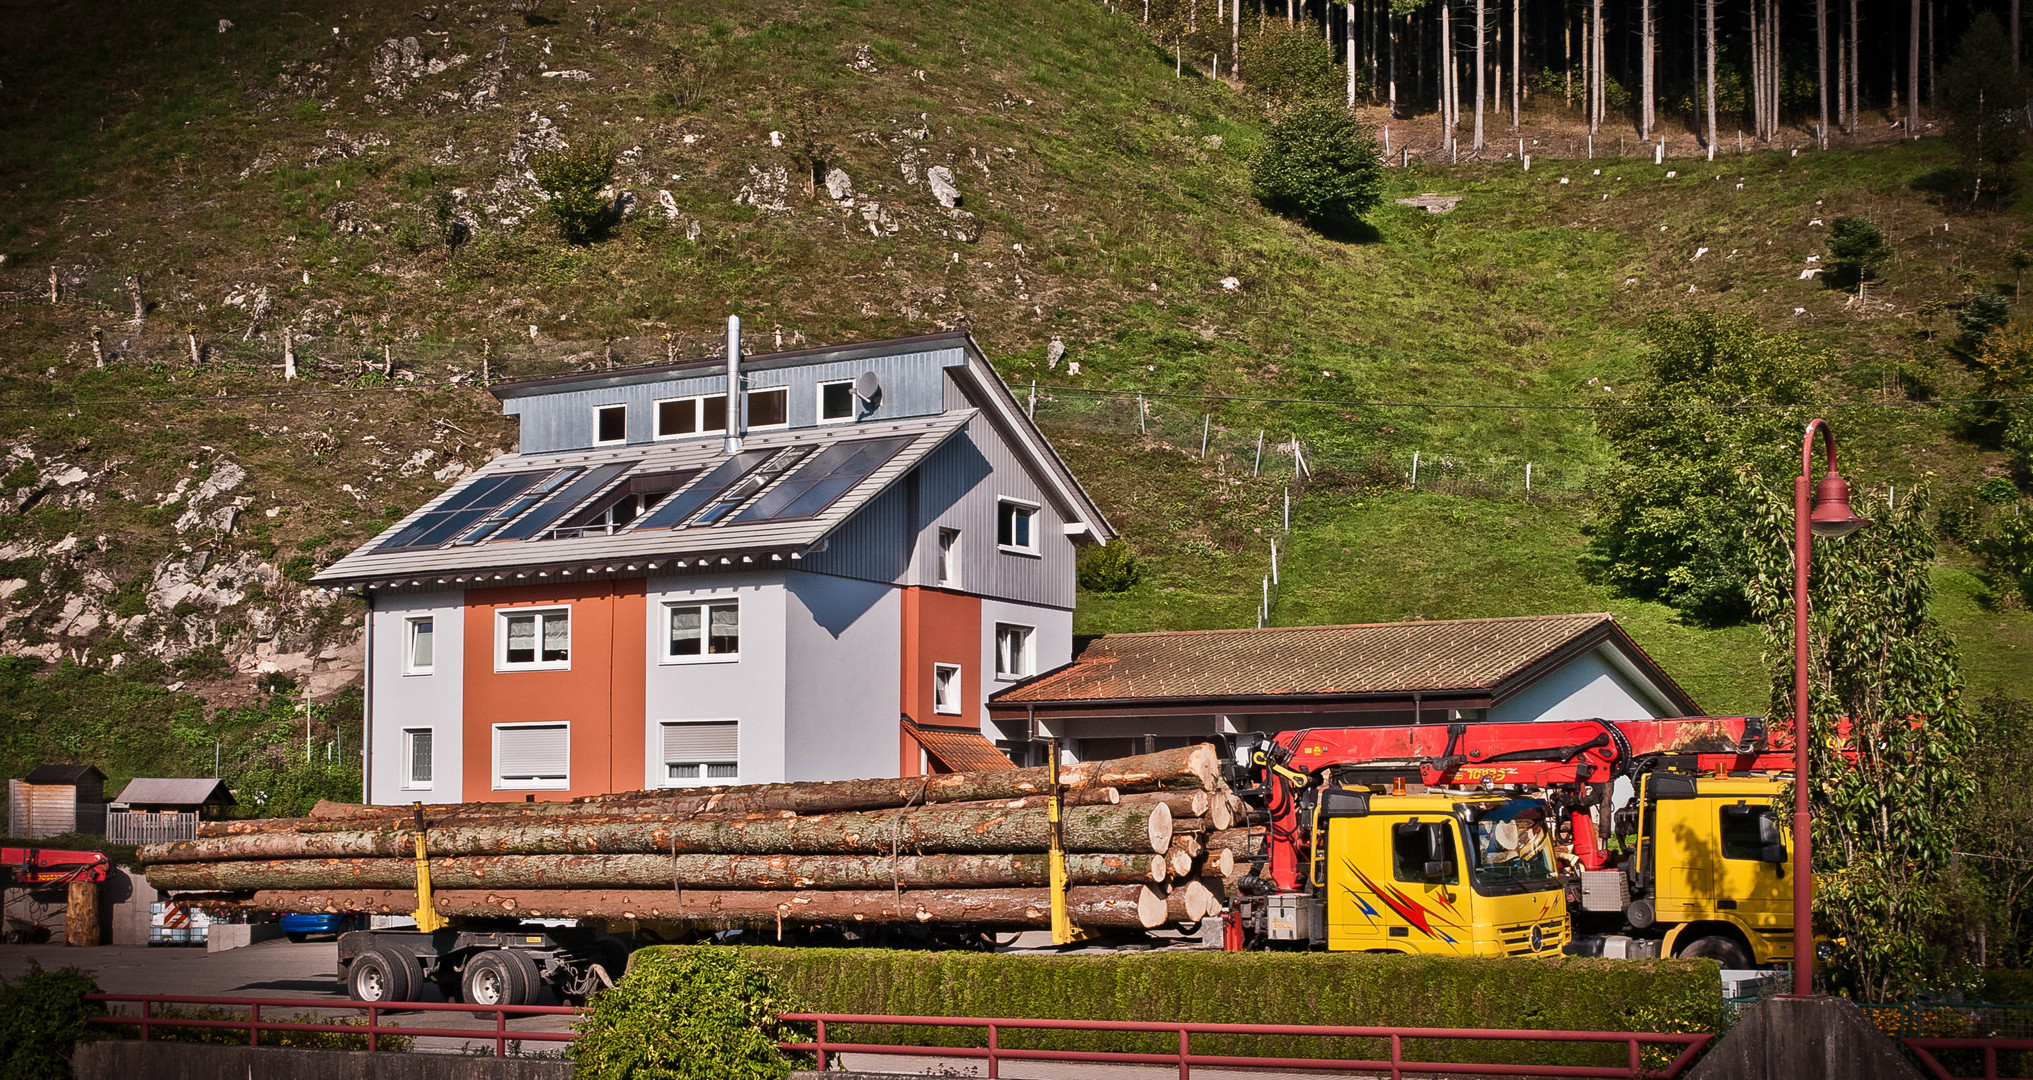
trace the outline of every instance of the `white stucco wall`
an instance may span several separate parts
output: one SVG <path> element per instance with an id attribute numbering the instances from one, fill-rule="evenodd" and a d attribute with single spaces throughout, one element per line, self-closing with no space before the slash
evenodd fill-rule
<path id="1" fill-rule="evenodd" d="M 371 670 L 369 801 L 379 804 L 462 802 L 463 738 L 463 591 L 377 596 L 374 601 Z M 406 620 L 421 616 L 432 616 L 435 656 L 431 674 L 405 674 Z M 425 727 L 433 731 L 433 782 L 427 787 L 409 787 L 404 730 Z"/>
<path id="2" fill-rule="evenodd" d="M 793 781 L 897 776 L 900 738 L 902 593 L 892 585 L 792 570 L 786 576 L 789 595 L 785 608 L 788 663 L 783 687 L 788 723 L 784 764 L 785 778 Z"/>
<path id="3" fill-rule="evenodd" d="M 1599 649 L 1573 660 L 1518 694 L 1497 704 L 1490 711 L 1488 720 L 1499 722 L 1581 719 L 1631 720 L 1673 715 L 1663 702 L 1656 703 L 1631 679 L 1611 664 Z"/>
<path id="4" fill-rule="evenodd" d="M 982 598 L 981 650 L 978 670 L 984 674 L 981 683 L 982 704 L 980 708 L 983 735 L 992 741 L 1003 739 L 1022 739 L 1027 733 L 1022 730 L 1004 731 L 988 717 L 986 698 L 1013 685 L 1020 680 L 996 678 L 996 626 L 1003 623 L 1032 627 L 1035 659 L 1031 674 L 1047 671 L 1070 662 L 1072 646 L 1072 612 L 1065 609 Z M 1019 728 L 1024 725 L 1019 720 L 1010 726 Z"/>
<path id="5" fill-rule="evenodd" d="M 708 578 L 654 577 L 648 580 L 645 613 L 648 620 L 645 701 L 646 786 L 667 785 L 661 758 L 661 722 L 669 720 L 738 720 L 738 777 L 699 779 L 699 784 L 764 783 L 785 781 L 785 615 L 786 593 L 780 572 L 761 572 L 749 574 L 717 574 Z M 663 656 L 667 602 L 735 597 L 740 602 L 740 651 L 738 660 L 667 661 Z"/>

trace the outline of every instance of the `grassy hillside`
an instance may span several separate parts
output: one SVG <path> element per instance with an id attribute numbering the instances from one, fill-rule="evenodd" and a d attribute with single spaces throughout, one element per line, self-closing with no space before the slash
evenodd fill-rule
<path id="1" fill-rule="evenodd" d="M 1869 486 L 1930 484 L 1959 499 L 2002 463 L 1957 437 L 1955 410 L 1907 402 L 1959 395 L 1972 380 L 1944 350 L 1956 306 L 1977 288 L 2014 286 L 2023 214 L 1964 216 L 1933 193 L 1948 159 L 1939 144 L 1716 160 L 1546 160 L 1390 170 L 1390 196 L 1462 195 L 1446 215 L 1387 203 L 1357 235 L 1325 236 L 1266 214 L 1248 194 L 1247 161 L 1264 123 L 1249 91 L 1175 70 L 1133 21 L 1093 4 L 734 3 L 645 7 L 547 0 L 539 4 L 98 6 L 84 35 L 76 5 L 5 5 L 17 46 L 0 59 L 0 496 L 0 649 L 244 704 L 263 664 L 328 693 L 358 632 L 354 602 L 302 587 L 310 572 L 514 441 L 481 379 L 712 353 L 726 313 L 742 314 L 759 349 L 969 327 L 1014 387 L 1042 386 L 1037 416 L 1152 568 L 1132 593 L 1082 598 L 1082 631 L 1251 624 L 1280 515 L 1295 439 L 1315 473 L 1298 492 L 1276 623 L 1610 609 L 1711 709 L 1760 709 L 1766 692 L 1753 629 L 1702 630 L 1584 582 L 1576 564 L 1588 477 L 1605 453 L 1582 406 L 1619 401 L 1640 368 L 1643 321 L 1658 312 L 1745 311 L 1824 350 L 1850 477 Z M 2024 662 L 2033 616 L 1993 597 L 1952 543 L 1944 552 L 1939 611 L 1962 639 L 1972 683 L 2033 693 Z M 566 245 L 544 221 L 531 167 L 546 149 L 601 142 L 617 152 L 613 194 L 633 210 L 599 243 Z M 1866 304 L 1802 278 L 1837 215 L 1870 216 L 1898 252 Z M 945 166 L 962 194 L 957 212 L 938 205 L 926 175 Z M 304 377 L 280 380 L 285 327 Z M 456 248 L 440 243 L 441 206 L 460 224 Z M 1258 431 L 1267 432 L 1266 476 L 1250 477 Z M 1427 463 L 1420 491 L 1407 491 L 1412 452 Z M 131 277 L 147 309 L 135 328 Z M 1394 408 L 1384 401 L 1484 406 Z"/>

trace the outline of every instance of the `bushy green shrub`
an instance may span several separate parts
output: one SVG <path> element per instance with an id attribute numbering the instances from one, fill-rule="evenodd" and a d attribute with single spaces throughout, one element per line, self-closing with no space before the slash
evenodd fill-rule
<path id="1" fill-rule="evenodd" d="M 1977 496 L 1988 504 L 2001 507 L 2008 506 L 2017 501 L 2019 497 L 2018 486 L 2008 477 L 1994 475 L 1977 486 Z"/>
<path id="2" fill-rule="evenodd" d="M 1239 72 L 1246 85 L 1274 105 L 1337 97 L 1345 93 L 1344 78 L 1337 67 L 1333 47 L 1311 28 L 1270 23 L 1260 32 L 1242 37 Z"/>
<path id="3" fill-rule="evenodd" d="M 104 1006 L 84 1001 L 85 995 L 100 992 L 94 978 L 74 967 L 47 971 L 31 958 L 29 970 L 14 981 L 0 978 L 0 1076 L 10 1080 L 67 1080 L 71 1075 L 69 1061 L 73 1045 L 89 1031 L 89 1017 L 104 1014 Z"/>
<path id="4" fill-rule="evenodd" d="M 1979 551 L 1987 561 L 1994 593 L 2004 596 L 2016 595 L 2026 605 L 2033 608 L 2033 518 L 2018 516 L 2001 516 L 1996 532 L 1978 543 Z"/>
<path id="5" fill-rule="evenodd" d="M 532 167 L 538 186 L 547 196 L 545 214 L 559 229 L 561 235 L 568 243 L 583 244 L 602 238 L 613 225 L 614 211 L 612 200 L 603 193 L 611 178 L 615 159 L 611 144 L 603 141 L 586 142 L 576 149 L 570 147 L 546 151 L 532 158 Z"/>
<path id="6" fill-rule="evenodd" d="M 1083 550 L 1078 561 L 1077 576 L 1079 587 L 1098 593 L 1126 593 L 1142 581 L 1143 568 L 1139 555 L 1124 541 L 1119 539 L 1104 546 Z"/>
<path id="7" fill-rule="evenodd" d="M 1712 961 L 1645 961 L 1490 959 L 1355 954 L 1183 951 L 1035 955 L 753 947 L 738 950 L 800 1009 L 816 1012 L 1038 1018 L 1611 1030 L 1714 1030 L 1720 993 L 1718 969 Z M 1617 1064 L 1626 1052 L 1621 1046 L 1581 1049 L 1544 1043 L 1407 1042 L 1408 1058 L 1528 1063 Z M 1309 1036 L 1201 1035 L 1192 1040 L 1198 1054 L 1378 1057 L 1389 1049 L 1377 1040 L 1332 1040 Z M 1003 1047 L 1176 1052 L 1176 1037 L 1140 1033 L 1007 1031 L 999 1035 Z M 912 1027 L 901 1029 L 828 1025 L 828 1037 L 960 1046 L 985 1046 L 984 1030 Z"/>
<path id="8" fill-rule="evenodd" d="M 1854 217 L 1841 217 L 1831 221 L 1828 248 L 1831 259 L 1826 275 L 1831 286 L 1840 289 L 1855 289 L 1863 282 L 1876 279 L 1878 270 L 1891 254 L 1891 249 L 1882 233 L 1868 221 Z"/>
<path id="9" fill-rule="evenodd" d="M 774 1017 L 792 1009 L 767 968 L 750 963 L 746 951 L 706 945 L 639 952 L 618 987 L 594 995 L 589 1013 L 576 1025 L 581 1036 L 569 1048 L 577 1076 L 584 1080 L 781 1080 L 791 1072 L 792 1064 L 775 1046 L 777 1039 L 799 1037 Z"/>
<path id="10" fill-rule="evenodd" d="M 1362 217 L 1382 200 L 1383 169 L 1373 135 L 1367 126 L 1339 105 L 1315 102 L 1295 106 L 1269 128 L 1250 163 L 1252 183 L 1260 200 L 1274 212 L 1296 216 L 1310 222 L 1352 221 Z"/>

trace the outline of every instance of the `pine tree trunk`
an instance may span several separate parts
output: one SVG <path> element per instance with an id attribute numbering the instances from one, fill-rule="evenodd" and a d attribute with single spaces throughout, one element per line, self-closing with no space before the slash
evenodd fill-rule
<path id="1" fill-rule="evenodd" d="M 434 908 L 446 916 L 515 916 L 525 918 L 620 918 L 654 921 L 744 921 L 792 924 L 938 924 L 985 928 L 1049 928 L 1050 900 L 1048 889 L 970 889 L 821 891 L 663 890 L 446 890 L 434 894 Z M 1090 929 L 1151 929 L 1166 923 L 1166 901 L 1146 885 L 1085 886 L 1068 890 L 1068 911 L 1074 925 Z M 405 890 L 260 890 L 237 905 L 248 910 L 286 912 L 407 914 L 416 907 L 415 893 Z"/>
<path id="2" fill-rule="evenodd" d="M 1599 133 L 1603 115 L 1603 104 L 1605 100 L 1604 83 L 1602 32 L 1603 24 L 1602 0 L 1593 0 L 1593 8 L 1589 20 L 1587 50 L 1589 54 L 1590 84 L 1588 97 L 1589 129 L 1591 135 Z"/>
<path id="3" fill-rule="evenodd" d="M 1512 74 L 1511 93 L 1513 134 L 1519 133 L 1521 124 L 1522 93 L 1523 89 L 1522 74 L 1522 56 L 1523 44 L 1521 10 L 1523 0 L 1512 0 Z"/>
<path id="4" fill-rule="evenodd" d="M 1590 127 L 1592 133 L 1599 130 L 1607 115 L 1606 41 L 1604 12 L 1602 0 L 1594 0 L 1594 33 L 1595 109 Z"/>
<path id="5" fill-rule="evenodd" d="M 1921 116 L 1919 86 L 1921 22 L 1921 0 L 1912 0 L 1909 36 L 1909 48 L 1906 123 L 1909 139 L 1918 139 Z"/>
<path id="6" fill-rule="evenodd" d="M 1641 91 L 1642 99 L 1639 111 L 1639 122 L 1641 138 L 1649 143 L 1654 125 L 1654 89 L 1655 35 L 1651 0 L 1641 0 Z"/>
<path id="7" fill-rule="evenodd" d="M 1475 0 L 1476 25 L 1475 30 L 1475 82 L 1472 148 L 1478 152 L 1484 148 L 1484 129 L 1487 73 L 1486 56 L 1487 32 L 1486 0 Z"/>
<path id="8" fill-rule="evenodd" d="M 1764 112 L 1764 53 L 1760 34 L 1759 5 L 1760 0 L 1752 0 L 1750 7 L 1750 18 L 1751 106 L 1754 135 L 1761 136 Z"/>
<path id="9" fill-rule="evenodd" d="M 634 855 L 516 855 L 436 858 L 430 862 L 433 887 L 446 889 L 677 888 L 730 889 L 838 889 L 1043 887 L 1048 883 L 1048 854 L 889 855 Z M 147 878 L 158 890 L 240 892 L 257 889 L 412 889 L 416 883 L 414 859 L 364 858 L 181 863 L 150 865 Z M 1070 885 L 1161 884 L 1168 878 L 1167 855 L 1074 854 L 1064 857 Z"/>
<path id="10" fill-rule="evenodd" d="M 1848 113 L 1848 49 L 1841 25 L 1841 13 L 1839 9 L 1837 13 L 1836 54 L 1836 108 L 1835 115 L 1837 130 L 1849 131 Z"/>
<path id="11" fill-rule="evenodd" d="M 1574 28 L 1571 13 L 1563 9 L 1562 41 L 1563 49 L 1563 100 L 1565 108 L 1571 109 L 1573 93 L 1573 59 L 1572 40 Z"/>
<path id="12" fill-rule="evenodd" d="M 1705 73 L 1707 138 L 1711 159 L 1717 147 L 1717 108 L 1716 97 L 1717 67 L 1716 0 L 1706 0 L 1706 69 Z"/>
<path id="13" fill-rule="evenodd" d="M 1453 57 L 1453 42 L 1451 28 L 1451 0 L 1441 0 L 1440 9 L 1441 22 L 1440 30 L 1439 67 L 1442 84 L 1442 114 L 1444 143 L 1452 144 L 1458 120 L 1458 98 L 1454 84 Z"/>
<path id="14" fill-rule="evenodd" d="M 1356 103 L 1357 67 L 1357 41 L 1354 0 L 1348 0 L 1345 7 L 1346 17 L 1345 22 L 1347 31 L 1346 58 L 1347 107 L 1350 111 L 1354 110 Z"/>

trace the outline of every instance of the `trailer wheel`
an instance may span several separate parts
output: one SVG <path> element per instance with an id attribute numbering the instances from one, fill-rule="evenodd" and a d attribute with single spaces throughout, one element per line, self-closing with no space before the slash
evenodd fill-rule
<path id="1" fill-rule="evenodd" d="M 496 949 L 477 954 L 467 963 L 462 982 L 462 996 L 466 1004 L 485 1006 L 515 1006 L 531 1004 L 535 998 L 535 970 L 527 959 L 515 951 Z"/>
<path id="2" fill-rule="evenodd" d="M 1734 970 L 1749 969 L 1752 965 L 1751 959 L 1742 945 L 1728 937 L 1716 935 L 1699 938 L 1682 947 L 1678 952 L 1680 958 L 1706 958 L 1718 961 L 1722 968 Z"/>
<path id="3" fill-rule="evenodd" d="M 401 1002 L 414 1000 L 421 981 L 421 970 L 415 958 L 402 949 L 379 946 L 357 954 L 348 970 L 346 984 L 348 995 L 352 1000 L 377 1003 Z"/>

